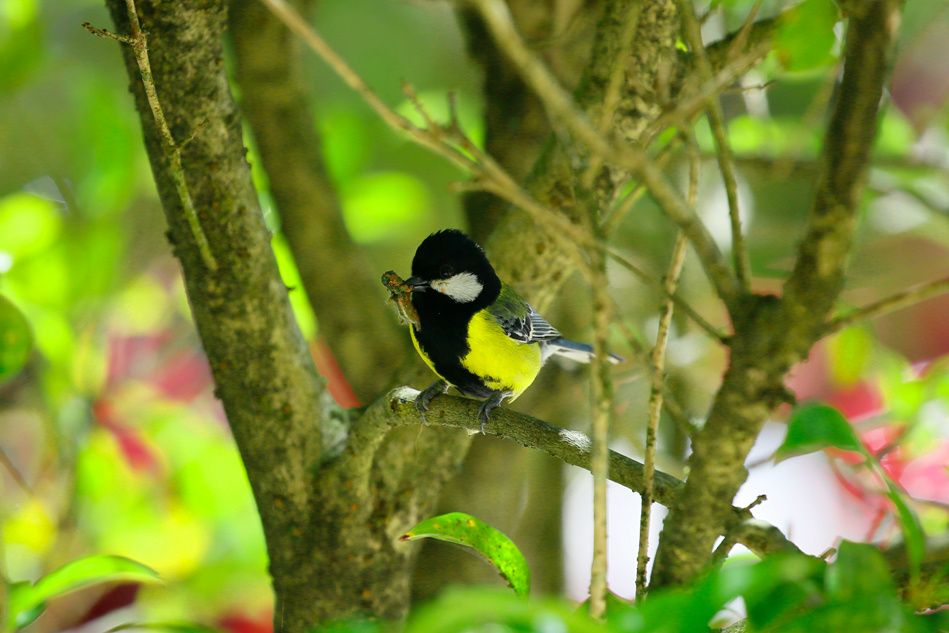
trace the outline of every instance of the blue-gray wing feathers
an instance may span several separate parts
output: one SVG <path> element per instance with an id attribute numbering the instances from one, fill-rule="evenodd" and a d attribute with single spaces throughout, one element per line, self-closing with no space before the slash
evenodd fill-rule
<path id="1" fill-rule="evenodd" d="M 504 286 L 500 295 L 493 305 L 487 309 L 492 314 L 508 337 L 522 343 L 540 343 L 544 360 L 554 355 L 561 356 L 579 362 L 590 363 L 594 356 L 592 346 L 564 339 L 559 331 L 548 322 L 531 306 L 508 287 Z M 617 363 L 621 361 L 620 357 L 610 354 L 610 362 Z"/>

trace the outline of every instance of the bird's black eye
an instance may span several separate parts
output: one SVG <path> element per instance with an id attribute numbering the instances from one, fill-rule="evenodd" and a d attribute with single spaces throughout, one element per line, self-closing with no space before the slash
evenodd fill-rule
<path id="1" fill-rule="evenodd" d="M 440 267 L 439 272 L 439 278 L 446 279 L 453 276 L 455 273 L 455 267 L 450 264 L 445 264 Z"/>

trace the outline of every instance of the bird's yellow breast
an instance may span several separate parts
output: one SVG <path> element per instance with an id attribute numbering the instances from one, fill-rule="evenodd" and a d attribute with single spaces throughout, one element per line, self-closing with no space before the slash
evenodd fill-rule
<path id="1" fill-rule="evenodd" d="M 483 309 L 471 318 L 468 327 L 468 342 L 470 350 L 461 360 L 463 366 L 482 379 L 486 386 L 495 390 L 504 390 L 513 392 L 510 400 L 516 399 L 533 382 L 541 368 L 542 362 L 540 346 L 536 344 L 521 343 L 507 336 L 495 318 Z"/>

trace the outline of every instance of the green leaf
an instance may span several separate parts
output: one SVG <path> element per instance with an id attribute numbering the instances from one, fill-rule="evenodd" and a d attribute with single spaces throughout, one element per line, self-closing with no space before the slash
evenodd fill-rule
<path id="1" fill-rule="evenodd" d="M 910 577 L 914 583 L 919 579 L 920 569 L 925 551 L 925 535 L 918 516 L 907 503 L 902 492 L 894 482 L 883 472 L 884 480 L 887 486 L 887 496 L 893 503 L 897 510 L 897 515 L 901 526 L 910 572 Z"/>
<path id="2" fill-rule="evenodd" d="M 839 547 L 835 561 L 828 568 L 826 574 L 826 592 L 829 599 L 842 603 L 856 601 L 870 597 L 876 600 L 888 597 L 894 597 L 896 590 L 886 561 L 877 547 L 870 544 L 853 542 L 844 540 Z"/>
<path id="3" fill-rule="evenodd" d="M 536 598 L 524 599 L 493 587 L 450 588 L 434 600 L 411 613 L 404 633 L 456 633 L 460 631 L 485 632 L 542 631 L 580 633 L 602 633 L 606 630 L 602 624 L 590 618 L 587 611 L 576 606 L 561 598 Z"/>
<path id="4" fill-rule="evenodd" d="M 530 584 L 530 572 L 523 554 L 505 534 L 486 523 L 466 513 L 454 512 L 423 520 L 400 538 L 404 540 L 414 540 L 422 538 L 432 538 L 468 547 L 491 563 L 508 583 L 518 596 L 528 595 Z"/>
<path id="5" fill-rule="evenodd" d="M 158 573 L 146 566 L 125 557 L 105 555 L 98 555 L 75 560 L 44 576 L 32 584 L 24 582 L 12 584 L 9 589 L 8 615 L 7 629 L 20 628 L 34 619 L 42 612 L 46 601 L 87 586 L 106 582 L 125 581 L 148 583 L 159 582 Z"/>
<path id="6" fill-rule="evenodd" d="M 832 59 L 832 50 L 835 40 L 833 29 L 838 19 L 838 12 L 832 0 L 806 0 L 782 17 L 775 41 L 775 50 L 782 66 L 789 71 L 804 71 L 828 64 Z"/>
<path id="7" fill-rule="evenodd" d="M 876 546 L 843 541 L 839 548 L 836 560 L 828 567 L 824 577 L 824 600 L 816 603 L 810 612 L 795 618 L 788 630 L 793 632 L 824 631 L 845 631 L 857 633 L 875 633 L 881 631 L 905 631 L 905 613 L 898 597 L 887 563 Z"/>
<path id="8" fill-rule="evenodd" d="M 822 404 L 809 404 L 796 408 L 789 421 L 787 434 L 783 443 L 776 453 L 776 459 L 780 460 L 790 457 L 832 447 L 863 453 L 864 448 L 849 422 L 836 408 Z"/>
<path id="9" fill-rule="evenodd" d="M 20 372 L 28 360 L 33 346 L 33 338 L 28 322 L 20 310 L 4 296 L 0 295 L 0 384 L 2 384 Z"/>

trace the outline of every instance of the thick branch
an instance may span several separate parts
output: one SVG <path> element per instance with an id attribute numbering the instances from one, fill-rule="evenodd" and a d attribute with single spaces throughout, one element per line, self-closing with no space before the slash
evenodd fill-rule
<path id="1" fill-rule="evenodd" d="M 433 400 L 423 423 L 413 402 L 419 391 L 406 387 L 400 387 L 392 391 L 367 409 L 354 424 L 351 439 L 352 450 L 362 453 L 366 447 L 372 450 L 386 433 L 398 428 L 422 426 L 421 434 L 434 433 L 441 427 L 463 430 L 472 435 L 479 433 L 480 425 L 477 414 L 480 402 L 468 398 L 441 396 Z M 563 462 L 589 471 L 591 467 L 591 440 L 581 432 L 556 427 L 536 418 L 505 408 L 500 408 L 493 411 L 485 432 L 490 435 L 513 441 L 527 448 L 539 450 Z M 759 555 L 788 550 L 798 551 L 776 528 L 760 521 L 751 522 L 752 515 L 745 509 L 733 508 L 725 529 L 740 528 L 739 542 Z M 641 495 L 645 485 L 644 468 L 640 462 L 611 450 L 609 454 L 609 479 Z M 669 507 L 683 488 L 683 481 L 661 471 L 654 471 L 654 500 Z"/>
<path id="2" fill-rule="evenodd" d="M 708 563 L 711 547 L 730 511 L 730 502 L 748 475 L 743 464 L 767 416 L 776 405 L 787 399 L 782 378 L 793 364 L 802 359 L 819 336 L 842 286 L 846 256 L 850 249 L 861 188 L 876 127 L 876 120 L 884 83 L 887 55 L 893 35 L 896 0 L 877 0 L 868 4 L 864 14 L 850 18 L 845 45 L 845 67 L 837 101 L 824 141 L 822 171 L 806 237 L 802 243 L 795 269 L 786 285 L 783 298 L 749 296 L 733 315 L 735 328 L 730 364 L 704 427 L 694 439 L 687 484 L 667 517 L 653 575 L 653 586 L 684 584 L 696 576 Z"/>
<path id="3" fill-rule="evenodd" d="M 142 28 L 148 35 L 152 74 L 170 131 L 177 138 L 193 137 L 181 150 L 181 159 L 196 211 L 218 265 L 213 273 L 204 264 L 176 188 L 132 51 L 122 49 L 142 124 L 146 146 L 169 227 L 168 236 L 181 263 L 191 310 L 215 379 L 217 396 L 221 399 L 250 480 L 265 532 L 279 610 L 284 607 L 282 587 L 297 577 L 316 574 L 306 546 L 305 527 L 312 512 L 313 469 L 323 457 L 322 445 L 332 442 L 332 426 L 320 426 L 322 387 L 291 311 L 287 294 L 278 274 L 270 242 L 244 156 L 239 113 L 229 91 L 221 39 L 225 24 L 224 0 L 200 3 L 149 3 L 140 7 Z M 106 0 L 119 33 L 130 32 L 124 0 Z"/>
<path id="4" fill-rule="evenodd" d="M 710 280 L 721 297 L 729 303 L 737 292 L 736 284 L 724 262 L 724 258 L 708 231 L 692 208 L 688 207 L 673 186 L 669 183 L 655 164 L 645 153 L 626 143 L 617 143 L 596 129 L 585 112 L 580 110 L 570 94 L 565 91 L 539 60 L 532 54 L 515 29 L 503 0 L 472 0 L 491 29 L 498 46 L 504 50 L 545 105 L 552 120 L 565 127 L 592 152 L 611 165 L 628 170 L 642 179 L 662 208 L 690 239 Z"/>
<path id="5" fill-rule="evenodd" d="M 360 399 L 370 400 L 386 387 L 404 357 L 405 346 L 380 298 L 377 275 L 373 274 L 363 253 L 351 240 L 344 225 L 337 195 L 323 164 L 320 143 L 313 124 L 312 109 L 302 77 L 299 42 L 273 13 L 256 0 L 232 0 L 229 20 L 234 47 L 237 81 L 241 88 L 241 107 L 250 124 L 281 220 L 281 229 L 287 238 L 302 279 L 303 285 L 318 320 L 320 337 L 327 342 Z"/>

